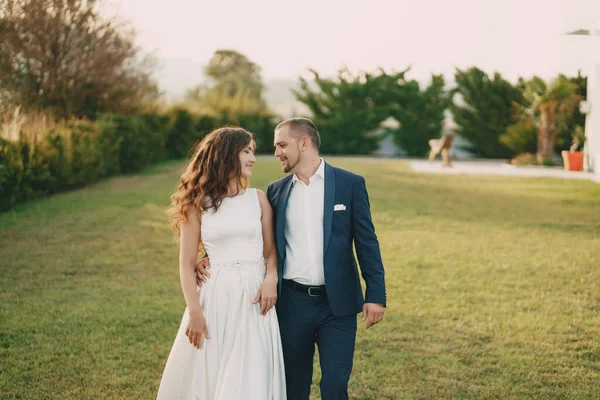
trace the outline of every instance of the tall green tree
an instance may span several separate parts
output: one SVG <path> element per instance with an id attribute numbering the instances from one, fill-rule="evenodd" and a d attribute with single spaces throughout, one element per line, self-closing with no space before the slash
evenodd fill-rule
<path id="1" fill-rule="evenodd" d="M 390 116 L 394 99 L 398 99 L 398 95 L 393 93 L 393 88 L 398 86 L 398 82 L 405 82 L 405 71 L 389 74 L 382 70 L 374 74 L 367 73 L 355 75 L 351 73 L 346 69 L 342 69 L 334 79 L 322 78 L 316 71 L 310 70 L 313 76 L 313 82 L 300 78 L 300 89 L 295 92 L 297 99 L 308 107 L 314 120 L 321 132 L 322 152 L 333 154 L 367 154 L 376 150 L 382 136 L 375 133 L 383 120 Z"/>
<path id="2" fill-rule="evenodd" d="M 263 113 L 268 111 L 266 103 L 263 97 L 264 89 L 260 66 L 250 60 L 243 54 L 233 50 L 217 50 L 214 54 L 205 68 L 204 73 L 207 79 L 206 83 L 188 91 L 186 101 L 194 110 L 215 115 L 220 115 L 224 114 L 234 116 L 241 114 Z"/>
<path id="3" fill-rule="evenodd" d="M 59 117 L 94 117 L 100 112 L 117 112 L 124 113 L 137 111 L 158 97 L 156 86 L 150 77 L 153 67 L 153 60 L 142 55 L 134 45 L 135 34 L 126 27 L 101 16 L 98 11 L 100 0 L 0 0 L 0 75 L 1 97 L 21 106 L 26 110 L 49 110 Z"/>
<path id="4" fill-rule="evenodd" d="M 452 112 L 454 120 L 458 127 L 456 133 L 471 143 L 469 150 L 483 157 L 492 157 L 504 158 L 511 155 L 511 149 L 500 141 L 500 137 L 514 121 L 513 117 L 514 103 L 523 104 L 523 98 L 522 91 L 516 86 L 507 81 L 498 73 L 489 76 L 483 71 L 475 67 L 465 70 L 457 69 L 455 73 L 456 86 L 452 92 L 453 102 L 450 108 Z"/>
<path id="5" fill-rule="evenodd" d="M 569 149 L 572 144 L 573 137 L 577 129 L 585 129 L 585 115 L 579 110 L 580 101 L 586 99 L 587 95 L 587 77 L 581 75 L 581 71 L 579 71 L 577 76 L 567 78 L 572 83 L 576 85 L 575 93 L 579 96 L 579 100 L 571 113 L 565 114 L 565 118 L 560 120 L 557 126 L 555 145 L 555 151 L 558 152 Z"/>
<path id="6" fill-rule="evenodd" d="M 557 126 L 564 125 L 579 104 L 581 97 L 577 92 L 578 86 L 565 76 L 561 74 L 548 85 L 542 78 L 534 77 L 527 83 L 524 94 L 524 98 L 528 103 L 532 114 L 537 116 L 538 135 L 537 158 L 539 163 L 551 161 L 555 145 Z"/>
<path id="7" fill-rule="evenodd" d="M 391 109 L 391 115 L 400 123 L 400 127 L 393 131 L 395 143 L 404 149 L 410 156 L 424 156 L 429 150 L 428 140 L 439 138 L 442 132 L 445 117 L 444 114 L 451 102 L 449 93 L 445 89 L 445 81 L 443 75 L 432 75 L 432 81 L 424 90 L 420 89 L 418 82 L 413 80 L 397 86 L 395 90 L 399 97 L 393 103 Z"/>

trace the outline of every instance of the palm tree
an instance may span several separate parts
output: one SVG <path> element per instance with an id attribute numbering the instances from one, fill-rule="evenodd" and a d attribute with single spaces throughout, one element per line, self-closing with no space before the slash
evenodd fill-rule
<path id="1" fill-rule="evenodd" d="M 552 158 L 557 124 L 565 119 L 568 115 L 574 111 L 582 98 L 577 93 L 578 86 L 570 81 L 567 77 L 561 74 L 548 85 L 542 78 L 535 77 L 527 83 L 525 88 L 524 97 L 530 105 L 531 112 L 538 116 L 538 137 L 537 156 L 538 162 L 550 161 Z"/>

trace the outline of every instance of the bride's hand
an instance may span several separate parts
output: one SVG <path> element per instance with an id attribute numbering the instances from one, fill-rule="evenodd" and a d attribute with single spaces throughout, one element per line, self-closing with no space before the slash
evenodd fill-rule
<path id="1" fill-rule="evenodd" d="M 261 309 L 260 313 L 264 316 L 266 316 L 268 311 L 273 307 L 277 299 L 277 277 L 267 276 L 264 280 L 256 297 L 252 303 L 255 304 L 261 301 Z"/>
<path id="2" fill-rule="evenodd" d="M 205 319 L 202 310 L 198 309 L 199 310 L 190 311 L 188 325 L 185 332 L 186 336 L 188 337 L 190 342 L 196 349 L 200 349 L 202 345 L 203 338 L 210 339 L 207 328 Z"/>

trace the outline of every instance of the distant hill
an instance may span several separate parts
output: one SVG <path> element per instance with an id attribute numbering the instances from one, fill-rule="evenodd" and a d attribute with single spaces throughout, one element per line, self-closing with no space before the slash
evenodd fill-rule
<path id="1" fill-rule="evenodd" d="M 157 81 L 160 89 L 164 94 L 168 101 L 171 102 L 182 100 L 187 90 L 193 88 L 201 83 L 203 77 L 202 64 L 189 59 L 177 58 L 162 58 L 158 60 L 156 71 L 154 77 Z"/>
<path id="2" fill-rule="evenodd" d="M 291 90 L 299 88 L 299 80 L 283 79 L 267 79 L 265 82 L 265 98 L 270 107 L 277 113 L 283 117 L 300 116 L 308 116 L 309 112 L 308 108 L 302 103 L 298 102 Z"/>
<path id="3" fill-rule="evenodd" d="M 168 102 L 175 102 L 183 99 L 187 90 L 192 88 L 202 83 L 203 77 L 203 65 L 193 60 L 180 58 L 162 58 L 158 60 L 157 69 L 154 76 L 158 82 L 160 90 L 163 92 Z M 293 115 L 308 115 L 308 109 L 301 103 L 296 100 L 292 90 L 298 87 L 298 79 L 273 79 L 265 78 L 265 98 L 270 107 L 278 114 L 283 117 L 289 117 Z"/>

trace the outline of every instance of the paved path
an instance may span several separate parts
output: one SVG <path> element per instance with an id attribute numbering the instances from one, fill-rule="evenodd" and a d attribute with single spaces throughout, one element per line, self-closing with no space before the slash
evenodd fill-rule
<path id="1" fill-rule="evenodd" d="M 596 174 L 589 172 L 580 172 L 566 171 L 561 167 L 522 166 L 518 167 L 508 164 L 506 160 L 461 160 L 452 162 L 452 167 L 442 167 L 442 160 L 437 160 L 430 164 L 426 160 L 418 159 L 409 159 L 398 158 L 398 160 L 407 161 L 414 172 L 445 174 L 460 174 L 483 175 L 509 176 L 526 177 L 542 177 L 590 180 L 600 183 L 600 173 Z M 324 159 L 345 159 L 349 160 L 356 159 L 375 162 L 380 162 L 394 160 L 394 158 L 383 158 L 368 156 L 336 156 L 326 155 Z M 273 156 L 259 155 L 259 158 L 271 159 Z"/>
<path id="2" fill-rule="evenodd" d="M 580 172 L 566 171 L 561 167 L 522 166 L 518 167 L 510 165 L 504 160 L 483 160 L 453 161 L 452 167 L 443 167 L 441 161 L 436 161 L 430 164 L 425 160 L 408 160 L 412 169 L 417 172 L 445 174 L 461 174 L 484 175 L 516 176 L 523 177 L 546 177 L 570 179 L 577 179 L 594 180 L 600 183 L 600 175 L 589 172 Z"/>

